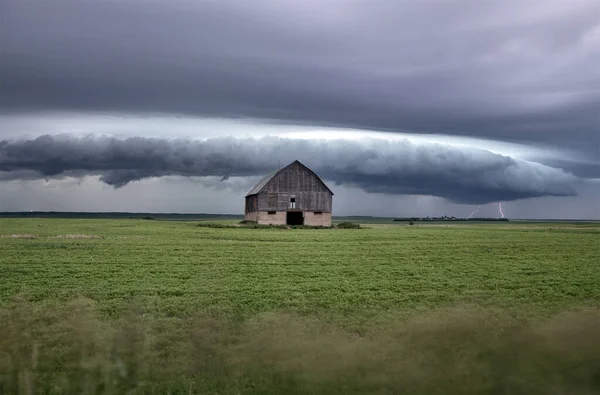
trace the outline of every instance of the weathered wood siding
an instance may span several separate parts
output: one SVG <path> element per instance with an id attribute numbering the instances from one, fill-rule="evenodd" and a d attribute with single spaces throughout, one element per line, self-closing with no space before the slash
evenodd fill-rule
<path id="1" fill-rule="evenodd" d="M 285 211 L 290 210 L 290 202 L 291 198 L 295 198 L 295 210 L 312 211 L 332 212 L 332 194 L 316 175 L 299 163 L 295 162 L 283 169 L 267 183 L 263 191 L 258 194 L 258 211 Z"/>
<path id="2" fill-rule="evenodd" d="M 250 213 L 257 212 L 258 210 L 258 196 L 256 195 L 252 195 L 254 196 L 250 196 L 246 197 L 245 202 L 245 213 Z"/>

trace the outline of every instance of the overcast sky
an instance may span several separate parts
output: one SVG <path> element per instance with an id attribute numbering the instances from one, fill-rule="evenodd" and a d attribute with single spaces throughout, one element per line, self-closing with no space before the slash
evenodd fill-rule
<path id="1" fill-rule="evenodd" d="M 442 0 L 404 1 L 353 0 L 229 1 L 21 1 L 1 0 L 0 5 L 0 211 L 43 210 L 243 213 L 243 196 L 264 173 L 298 159 L 320 175 L 334 192 L 334 215 L 447 215 L 468 216 L 481 204 L 480 215 L 499 216 L 500 201 L 508 218 L 600 218 L 600 4 L 597 0 L 493 1 Z"/>

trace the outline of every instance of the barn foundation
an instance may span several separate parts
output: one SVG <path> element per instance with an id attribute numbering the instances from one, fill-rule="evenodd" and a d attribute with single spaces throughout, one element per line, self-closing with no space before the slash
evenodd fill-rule
<path id="1" fill-rule="evenodd" d="M 257 217 L 256 222 L 260 224 L 277 225 L 286 225 L 286 212 L 279 212 L 259 211 Z"/>
<path id="2" fill-rule="evenodd" d="M 304 224 L 310 226 L 324 226 L 329 227 L 332 223 L 332 217 L 331 213 L 323 212 L 304 212 Z"/>

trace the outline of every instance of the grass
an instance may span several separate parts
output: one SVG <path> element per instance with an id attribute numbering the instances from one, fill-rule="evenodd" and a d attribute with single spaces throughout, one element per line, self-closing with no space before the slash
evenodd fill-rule
<path id="1" fill-rule="evenodd" d="M 196 223 L 139 220 L 0 218 L 0 393 L 462 393 L 585 394 L 600 393 L 600 263 L 600 228 L 597 224 L 515 223 L 503 224 L 371 225 L 366 229 L 256 229 L 200 227 Z"/>
<path id="2" fill-rule="evenodd" d="M 254 221 L 249 221 L 243 220 L 236 223 L 232 223 L 221 221 L 217 222 L 205 221 L 196 224 L 197 227 L 214 228 L 226 229 L 229 228 L 234 229 L 234 228 L 257 229 L 330 229 L 334 228 L 345 229 L 360 229 L 364 227 L 357 223 L 345 221 L 332 224 L 332 226 L 324 226 L 320 225 L 316 226 L 306 225 L 290 225 L 282 224 L 278 225 L 266 224 L 260 224 Z"/>

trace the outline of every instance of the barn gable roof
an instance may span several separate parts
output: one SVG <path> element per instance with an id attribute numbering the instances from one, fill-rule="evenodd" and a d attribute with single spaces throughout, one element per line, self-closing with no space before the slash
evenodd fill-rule
<path id="1" fill-rule="evenodd" d="M 280 170 L 277 170 L 273 171 L 258 182 L 254 187 L 246 196 L 254 195 L 259 193 L 275 175 L 279 173 Z"/>
<path id="2" fill-rule="evenodd" d="M 254 188 L 247 193 L 246 197 L 250 196 L 255 195 L 261 192 L 266 186 L 277 174 L 295 163 L 297 163 L 314 175 L 329 191 L 333 195 L 333 193 L 321 179 L 319 176 L 306 166 L 296 159 L 295 161 L 284 167 L 280 169 L 274 171 L 270 173 L 258 182 Z"/>

